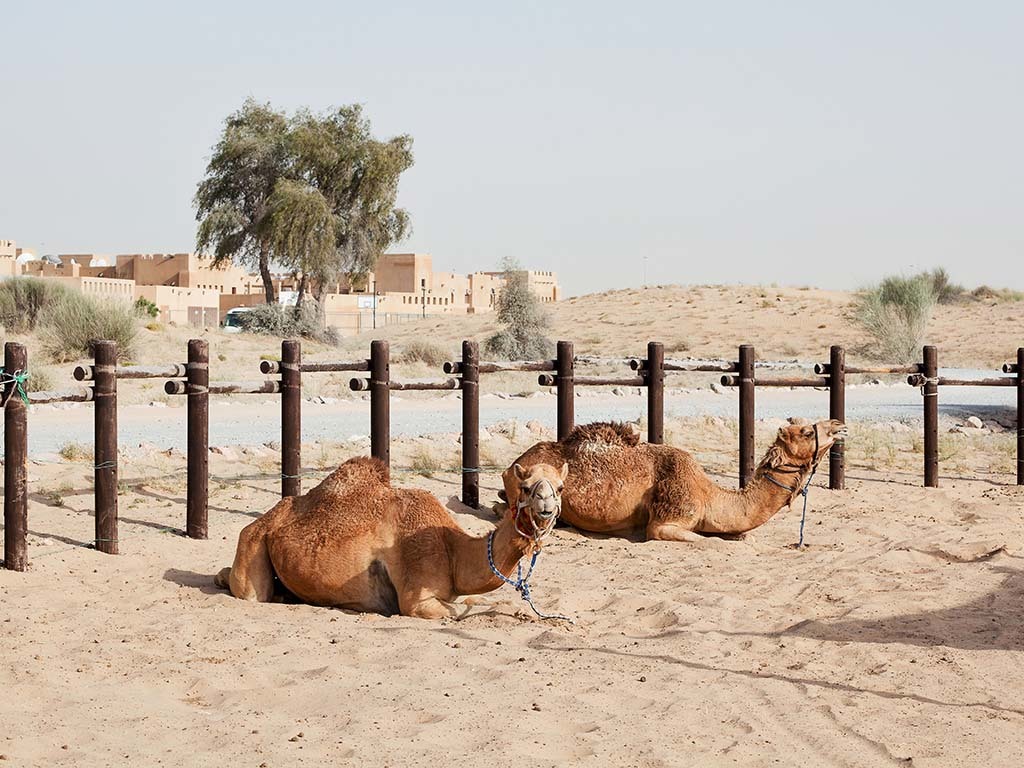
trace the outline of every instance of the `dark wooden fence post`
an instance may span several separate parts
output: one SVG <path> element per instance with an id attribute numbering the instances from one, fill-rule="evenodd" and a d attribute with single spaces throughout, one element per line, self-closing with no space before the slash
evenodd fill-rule
<path id="1" fill-rule="evenodd" d="M 381 460 L 390 468 L 390 381 L 389 342 L 382 340 L 373 340 L 371 344 L 369 386 L 370 390 L 371 436 L 371 455 Z"/>
<path id="2" fill-rule="evenodd" d="M 557 439 L 562 440 L 572 431 L 574 424 L 574 352 L 573 343 L 569 341 L 558 341 L 557 346 L 556 374 L 557 408 Z"/>
<path id="3" fill-rule="evenodd" d="M 924 346 L 923 351 L 923 367 L 922 372 L 925 378 L 923 389 L 924 429 L 924 483 L 926 487 L 938 487 L 938 372 L 937 349 L 933 346 Z"/>
<path id="4" fill-rule="evenodd" d="M 7 570 L 26 571 L 27 563 L 27 407 L 19 390 L 19 382 L 11 378 L 27 371 L 28 362 L 26 348 L 22 343 L 6 342 L 4 350 L 4 372 L 7 378 L 4 388 L 4 566 Z"/>
<path id="5" fill-rule="evenodd" d="M 648 404 L 648 443 L 660 444 L 664 442 L 664 350 L 663 344 L 659 342 L 648 342 L 647 359 L 643 374 L 646 381 Z"/>
<path id="6" fill-rule="evenodd" d="M 187 501 L 186 534 L 189 538 L 204 539 L 208 538 L 208 482 L 209 448 L 209 363 L 208 342 L 201 339 L 192 339 L 188 341 L 186 370 L 187 414 Z"/>
<path id="7" fill-rule="evenodd" d="M 845 423 L 845 349 L 840 346 L 831 346 L 830 351 L 829 390 L 829 411 L 830 419 L 838 420 Z M 839 442 L 833 444 L 829 452 L 829 488 L 835 490 L 841 490 L 845 488 L 844 444 Z"/>
<path id="8" fill-rule="evenodd" d="M 479 356 L 478 343 L 474 341 L 464 340 L 462 346 L 461 378 L 462 400 L 462 500 L 464 504 L 473 508 L 479 508 Z"/>
<path id="9" fill-rule="evenodd" d="M 1017 349 L 1017 470 L 1017 485 L 1024 485 L 1024 347 Z"/>
<path id="10" fill-rule="evenodd" d="M 97 550 L 109 554 L 118 554 L 118 484 L 117 383 L 116 375 L 117 345 L 114 341 L 98 340 L 93 342 L 94 350 L 94 390 L 95 440 L 94 463 L 95 523 L 95 546 Z"/>
<path id="11" fill-rule="evenodd" d="M 739 394 L 739 482 L 741 488 L 745 487 L 752 478 L 754 470 L 755 424 L 755 386 L 754 379 L 755 351 L 753 345 L 740 345 L 739 350 L 738 370 L 739 380 L 738 384 Z"/>
<path id="12" fill-rule="evenodd" d="M 281 470 L 282 474 L 281 489 L 282 497 L 297 496 L 301 495 L 301 404 L 302 397 L 301 380 L 301 345 L 299 340 L 283 340 L 281 348 L 281 405 L 282 451 Z"/>

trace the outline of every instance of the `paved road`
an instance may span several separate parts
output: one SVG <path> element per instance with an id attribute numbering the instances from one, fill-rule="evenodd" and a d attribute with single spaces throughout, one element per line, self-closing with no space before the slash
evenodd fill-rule
<path id="1" fill-rule="evenodd" d="M 217 399 L 211 406 L 210 445 L 252 445 L 280 439 L 280 403 L 261 396 Z M 186 439 L 184 407 L 122 406 L 119 415 L 119 435 L 122 448 L 129 450 L 143 443 L 184 450 Z M 850 386 L 847 392 L 847 418 L 849 422 L 921 421 L 921 398 L 918 390 L 903 384 Z M 34 407 L 30 416 L 30 454 L 53 453 L 65 442 L 91 443 L 93 439 L 92 405 L 80 404 L 73 408 Z M 460 430 L 461 407 L 456 393 L 424 399 L 395 396 L 392 403 L 392 432 L 395 436 L 453 432 Z M 345 400 L 327 404 L 303 403 L 303 440 L 342 441 L 369 434 L 367 402 Z M 974 413 L 984 419 L 999 416 L 1004 422 L 1015 417 L 1015 388 L 947 387 L 940 392 L 940 412 L 944 417 L 961 419 Z M 815 419 L 828 417 L 828 392 L 804 389 L 786 390 L 764 388 L 757 391 L 757 417 L 777 419 L 795 415 Z M 494 395 L 483 395 L 481 406 L 481 423 L 483 427 L 508 419 L 537 420 L 555 427 L 555 397 L 546 393 L 533 397 L 504 399 Z M 733 390 L 720 395 L 707 389 L 666 391 L 666 417 L 714 416 L 736 418 L 738 397 Z M 624 397 L 590 391 L 576 399 L 576 423 L 598 420 L 636 420 L 646 411 L 646 398 L 630 389 Z M 964 376 L 974 372 L 949 372 L 949 375 Z"/>

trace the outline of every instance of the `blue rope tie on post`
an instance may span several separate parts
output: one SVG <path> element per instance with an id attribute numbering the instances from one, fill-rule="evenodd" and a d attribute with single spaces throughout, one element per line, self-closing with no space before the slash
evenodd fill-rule
<path id="1" fill-rule="evenodd" d="M 517 576 L 515 580 L 510 579 L 498 570 L 493 559 L 493 548 L 494 530 L 487 537 L 487 551 L 488 563 L 493 573 L 505 583 L 514 588 L 527 603 L 538 617 L 545 619 L 561 619 L 575 625 L 575 620 L 567 616 L 558 614 L 547 614 L 538 610 L 533 602 L 528 582 L 532 574 L 540 552 L 535 549 L 532 555 L 526 574 L 523 574 L 521 563 L 517 563 Z"/>

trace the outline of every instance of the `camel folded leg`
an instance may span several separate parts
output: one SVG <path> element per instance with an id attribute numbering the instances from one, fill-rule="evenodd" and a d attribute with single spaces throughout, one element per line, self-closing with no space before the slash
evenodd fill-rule
<path id="1" fill-rule="evenodd" d="M 469 605 L 464 603 L 443 600 L 436 597 L 429 597 L 410 604 L 400 598 L 401 608 L 401 614 L 409 616 L 427 619 L 451 618 L 457 620 L 461 620 L 470 616 L 487 614 L 495 611 L 493 606 L 482 604 Z"/>
<path id="2" fill-rule="evenodd" d="M 262 525 L 257 521 L 241 530 L 233 564 L 229 569 L 223 569 L 215 580 L 219 587 L 222 580 L 226 582 L 232 594 L 239 599 L 261 602 L 271 602 L 274 597 L 274 573 Z"/>
<path id="3" fill-rule="evenodd" d="M 676 541 L 680 542 L 695 543 L 703 542 L 705 538 L 699 534 L 677 523 L 657 521 L 653 521 L 648 525 L 647 532 L 648 540 Z"/>

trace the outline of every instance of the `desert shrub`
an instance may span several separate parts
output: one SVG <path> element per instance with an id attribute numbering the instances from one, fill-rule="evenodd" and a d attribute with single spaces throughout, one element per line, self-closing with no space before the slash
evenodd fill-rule
<path id="1" fill-rule="evenodd" d="M 255 306 L 248 312 L 242 313 L 239 317 L 239 324 L 243 331 L 256 334 L 284 337 L 304 337 L 330 344 L 337 344 L 340 340 L 335 329 L 321 326 L 316 300 L 307 298 L 301 307 L 287 306 L 276 304 L 264 304 Z"/>
<path id="2" fill-rule="evenodd" d="M 66 461 L 72 462 L 85 461 L 93 461 L 93 450 L 88 446 L 84 444 L 75 442 L 68 442 L 60 445 L 58 449 L 58 454 Z"/>
<path id="3" fill-rule="evenodd" d="M 861 292 L 854 306 L 853 315 L 858 324 L 868 333 L 871 339 L 866 352 L 877 359 L 895 362 L 909 362 L 915 359 L 922 341 L 936 301 L 933 283 L 925 274 L 912 277 L 891 276 L 886 278 L 877 286 Z"/>
<path id="4" fill-rule="evenodd" d="M 550 323 L 544 307 L 529 287 L 527 275 L 514 260 L 509 259 L 504 262 L 504 283 L 496 300 L 496 318 L 504 327 L 485 341 L 485 349 L 490 355 L 508 360 L 545 358 L 552 356 L 553 342 L 544 334 Z"/>
<path id="5" fill-rule="evenodd" d="M 1024 292 L 1002 288 L 997 289 L 986 285 L 982 285 L 973 290 L 970 295 L 974 298 L 980 300 L 1015 301 L 1020 301 L 1024 300 Z"/>
<path id="6" fill-rule="evenodd" d="M 436 368 L 442 366 L 444 362 L 450 359 L 448 353 L 445 348 L 433 342 L 425 340 L 415 340 L 404 345 L 401 351 L 396 357 L 396 362 L 405 363 L 421 362 Z"/>
<path id="7" fill-rule="evenodd" d="M 10 332 L 17 333 L 26 333 L 35 329 L 41 315 L 49 307 L 69 294 L 68 289 L 59 282 L 32 277 L 14 277 L 0 282 L 0 324 Z"/>
<path id="8" fill-rule="evenodd" d="M 936 301 L 941 304 L 950 304 L 955 303 L 963 298 L 966 292 L 964 286 L 950 282 L 949 275 L 944 268 L 939 267 L 927 272 L 921 273 L 920 277 L 930 282 Z"/>
<path id="9" fill-rule="evenodd" d="M 155 303 L 144 297 L 139 297 L 133 305 L 136 312 L 140 317 L 147 317 L 154 319 L 158 317 L 160 313 L 159 309 Z"/>
<path id="10" fill-rule="evenodd" d="M 139 329 L 138 320 L 131 305 L 122 302 L 98 300 L 82 294 L 67 292 L 61 299 L 48 306 L 38 319 L 41 328 L 40 341 L 42 350 L 53 362 L 68 362 L 90 354 L 92 340 L 109 340 L 118 343 L 118 360 L 128 360 L 133 356 L 135 339 Z"/>
<path id="11" fill-rule="evenodd" d="M 53 377 L 50 370 L 42 367 L 32 367 L 29 372 L 29 376 L 25 383 L 25 388 L 27 392 L 31 392 L 48 391 L 53 389 L 54 383 Z"/>

